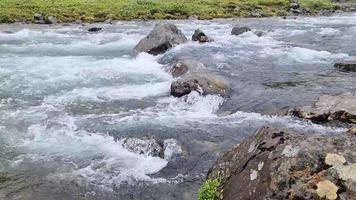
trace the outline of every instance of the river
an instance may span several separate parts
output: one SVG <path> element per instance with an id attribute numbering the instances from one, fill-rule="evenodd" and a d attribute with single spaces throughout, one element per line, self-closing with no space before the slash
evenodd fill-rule
<path id="1" fill-rule="evenodd" d="M 262 126 L 269 126 L 292 129 L 304 134 L 337 134 L 346 130 L 341 126 L 323 126 L 283 115 L 286 111 L 297 106 L 310 105 L 322 94 L 336 95 L 356 91 L 356 74 L 339 72 L 332 66 L 337 61 L 356 58 L 356 13 L 349 13 L 323 17 L 220 19 L 209 21 L 188 20 L 170 21 L 179 27 L 189 39 L 197 27 L 215 39 L 213 43 L 199 44 L 191 41 L 173 48 L 163 55 L 154 56 L 143 53 L 136 57 L 131 53 L 134 46 L 154 27 L 155 21 L 116 22 L 109 24 L 76 25 L 62 26 L 6 24 L 0 25 L 0 176 L 0 200 L 58 200 L 165 199 L 196 199 L 197 191 L 207 172 L 219 155 Z M 166 72 L 167 65 L 179 57 L 191 57 L 207 65 L 209 69 L 225 78 L 232 86 L 232 94 L 227 100 L 215 95 L 201 96 L 193 92 L 186 98 L 175 98 L 169 95 L 172 76 Z M 130 152 L 122 146 L 124 138 L 152 137 L 162 140 L 175 139 L 181 150 L 171 158 L 154 157 Z M 234 37 L 230 33 L 234 25 L 249 26 L 254 31 L 262 31 L 264 36 L 260 37 L 250 32 Z M 99 25 L 103 30 L 97 33 L 90 33 L 86 29 Z"/>

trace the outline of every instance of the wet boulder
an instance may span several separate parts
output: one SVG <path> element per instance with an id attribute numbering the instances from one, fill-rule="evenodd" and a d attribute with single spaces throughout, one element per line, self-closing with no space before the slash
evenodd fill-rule
<path id="1" fill-rule="evenodd" d="M 247 32 L 251 31 L 251 29 L 247 27 L 234 27 L 231 32 L 232 35 L 240 35 Z"/>
<path id="2" fill-rule="evenodd" d="M 146 155 L 148 156 L 159 157 L 163 158 L 164 156 L 163 146 L 161 143 L 154 139 L 147 139 L 131 138 L 127 138 L 129 139 L 124 139 L 122 142 L 122 146 L 129 151 L 134 153 Z"/>
<path id="3" fill-rule="evenodd" d="M 356 137 L 346 134 L 335 136 L 316 135 L 312 136 L 306 136 L 287 130 L 281 130 L 265 127 L 257 131 L 257 133 L 245 139 L 238 145 L 223 155 L 211 169 L 208 174 L 208 179 L 215 180 L 220 180 L 220 185 L 219 189 L 222 193 L 222 199 L 227 200 L 239 200 L 252 199 L 256 200 L 277 199 L 333 200 L 335 199 L 346 200 L 354 198 L 356 193 L 356 158 L 354 154 L 356 151 Z"/>
<path id="4" fill-rule="evenodd" d="M 153 30 L 135 46 L 134 51 L 137 55 L 138 54 L 142 52 L 146 52 L 150 54 L 156 55 L 164 53 L 169 49 L 177 45 L 187 42 L 187 39 L 183 33 L 173 24 L 170 24 L 166 23 L 164 24 L 157 24 Z"/>
<path id="5" fill-rule="evenodd" d="M 339 121 L 349 123 L 356 123 L 356 96 L 351 94 L 344 95 L 338 96 L 333 96 L 325 95 L 320 97 L 316 103 L 312 106 L 307 106 L 295 109 L 291 111 L 292 114 L 298 117 L 311 120 L 311 121 L 319 123 L 324 123 L 332 121 Z"/>
<path id="6" fill-rule="evenodd" d="M 171 95 L 177 97 L 181 97 L 186 95 L 194 91 L 195 91 L 202 95 L 217 94 L 222 96 L 227 97 L 230 91 L 230 87 L 228 83 L 221 77 L 214 74 L 208 70 L 204 64 L 194 60 L 186 59 L 187 60 L 182 60 L 176 63 L 171 70 L 173 77 L 180 77 L 172 83 L 171 86 Z"/>
<path id="7" fill-rule="evenodd" d="M 211 42 L 214 41 L 213 39 L 209 37 L 202 31 L 198 29 L 196 30 L 195 31 L 192 37 L 193 42 L 194 41 L 197 41 L 201 43 Z"/>
<path id="8" fill-rule="evenodd" d="M 356 60 L 352 60 L 350 61 L 346 61 L 341 63 L 337 63 L 333 66 L 336 68 L 340 70 L 340 71 L 351 72 L 356 72 Z"/>

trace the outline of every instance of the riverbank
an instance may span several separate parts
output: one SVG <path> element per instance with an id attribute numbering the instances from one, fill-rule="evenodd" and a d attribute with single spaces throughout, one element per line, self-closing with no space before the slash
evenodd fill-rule
<path id="1" fill-rule="evenodd" d="M 77 21 L 86 22 L 101 22 L 109 19 L 114 20 L 125 20 L 142 19 L 146 20 L 153 19 L 186 19 L 193 16 L 200 19 L 224 18 L 233 17 L 254 17 L 283 16 L 297 14 L 307 14 L 314 15 L 326 10 L 334 10 L 340 7 L 330 0 L 301 0 L 297 1 L 283 0 L 223 0 L 219 1 L 211 0 L 194 0 L 186 1 L 164 0 L 150 1 L 152 0 L 109 0 L 105 1 L 95 0 L 91 1 L 79 0 L 61 0 L 55 1 L 45 0 L 2 0 L 0 3 L 0 23 L 6 23 L 21 22 L 34 23 L 36 14 L 46 17 L 53 16 L 57 19 L 56 21 L 64 23 Z"/>

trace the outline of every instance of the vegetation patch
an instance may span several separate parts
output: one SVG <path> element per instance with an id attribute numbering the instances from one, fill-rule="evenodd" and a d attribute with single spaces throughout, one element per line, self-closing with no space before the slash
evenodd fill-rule
<path id="1" fill-rule="evenodd" d="M 223 190 L 222 191 L 221 185 L 221 181 L 218 179 L 208 179 L 200 188 L 198 192 L 198 200 L 217 200 L 221 199 Z"/>
<path id="2" fill-rule="evenodd" d="M 191 16 L 196 16 L 200 19 L 204 19 L 221 18 L 243 16 L 279 16 L 289 14 L 290 0 L 179 0 L 104 0 L 32 0 L 0 0 L 0 23 L 9 23 L 19 21 L 34 22 L 34 14 L 38 13 L 44 16 L 54 16 L 61 22 L 73 22 L 79 20 L 86 22 L 99 22 L 108 19 L 119 20 L 148 19 L 185 19 Z M 331 0 L 300 0 L 302 8 L 307 8 L 312 14 L 323 9 L 333 9 L 334 5 Z"/>

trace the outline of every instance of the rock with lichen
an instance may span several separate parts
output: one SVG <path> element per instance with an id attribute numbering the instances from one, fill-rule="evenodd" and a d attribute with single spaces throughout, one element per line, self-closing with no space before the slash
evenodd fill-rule
<path id="1" fill-rule="evenodd" d="M 316 103 L 312 106 L 307 106 L 295 109 L 291 113 L 296 116 L 302 118 L 308 119 L 314 122 L 320 123 L 334 121 L 340 121 L 348 123 L 356 123 L 356 95 L 348 94 L 337 96 L 324 95 L 320 97 Z"/>
<path id="2" fill-rule="evenodd" d="M 240 144 L 224 154 L 210 170 L 208 176 L 209 179 L 220 179 L 223 192 L 222 199 L 229 200 L 239 200 L 252 199 L 256 200 L 275 199 L 302 199 L 331 200 L 335 199 L 348 200 L 355 198 L 356 194 L 356 138 L 349 134 L 344 134 L 336 136 L 328 136 L 322 135 L 306 136 L 287 130 L 281 130 L 265 127 L 257 131 L 257 133 L 243 140 Z"/>

